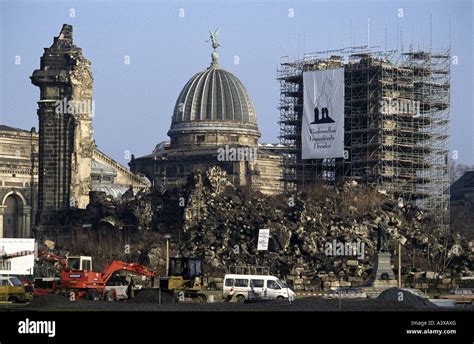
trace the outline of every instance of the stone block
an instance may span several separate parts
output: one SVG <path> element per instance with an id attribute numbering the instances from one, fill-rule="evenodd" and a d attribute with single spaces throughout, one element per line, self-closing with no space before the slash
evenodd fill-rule
<path id="1" fill-rule="evenodd" d="M 348 265 L 346 266 L 357 267 L 358 265 L 358 261 L 356 260 L 347 260 L 346 264 Z"/>
<path id="2" fill-rule="evenodd" d="M 341 287 L 351 287 L 351 282 L 347 281 L 341 281 L 339 282 L 340 286 Z"/>

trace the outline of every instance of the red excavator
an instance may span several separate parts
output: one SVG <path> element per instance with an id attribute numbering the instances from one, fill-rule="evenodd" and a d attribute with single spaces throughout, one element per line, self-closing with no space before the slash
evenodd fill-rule
<path id="1" fill-rule="evenodd" d="M 70 256 L 64 258 L 45 252 L 40 252 L 37 257 L 54 262 L 62 266 L 60 274 L 59 291 L 68 294 L 72 300 L 74 299 L 86 296 L 90 299 L 94 300 L 105 299 L 110 301 L 125 297 L 118 297 L 123 294 L 123 287 L 127 288 L 132 281 L 126 281 L 127 285 L 124 284 L 108 286 L 107 283 L 112 276 L 122 271 L 126 271 L 131 273 L 153 278 L 156 276 L 156 271 L 147 268 L 137 263 L 126 263 L 115 259 L 103 272 L 94 272 L 92 269 L 92 257 L 88 256 Z"/>

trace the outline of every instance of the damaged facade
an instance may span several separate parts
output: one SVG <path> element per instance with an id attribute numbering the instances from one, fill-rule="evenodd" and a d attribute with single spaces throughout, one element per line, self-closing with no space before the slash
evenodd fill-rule
<path id="1" fill-rule="evenodd" d="M 92 135 L 92 108 L 80 107 L 71 112 L 63 110 L 70 108 L 68 103 L 65 107 L 63 102 L 90 102 L 92 98 L 92 74 L 89 61 L 83 57 L 81 49 L 73 44 L 72 26 L 64 25 L 58 37 L 55 37 L 53 45 L 45 51 L 41 59 L 40 69 L 34 71 L 31 77 L 32 83 L 40 88 L 40 96 L 38 113 L 40 138 L 39 147 L 39 171 L 38 216 L 40 222 L 50 222 L 48 218 L 58 211 L 67 209 L 71 207 L 85 208 L 89 201 L 88 197 L 91 190 L 91 176 L 92 153 L 95 147 Z M 60 103 L 61 109 L 57 110 Z"/>
<path id="2" fill-rule="evenodd" d="M 135 192 L 146 189 L 151 185 L 144 177 L 134 174 L 104 153 L 97 149 L 93 138 L 92 119 L 93 115 L 92 86 L 93 80 L 89 61 L 83 57 L 81 49 L 73 44 L 72 26 L 64 25 L 58 37 L 55 37 L 52 47 L 46 48 L 41 60 L 40 69 L 34 71 L 31 79 L 32 83 L 40 88 L 40 99 L 38 103 L 39 134 L 33 129 L 29 131 L 4 126 L 0 126 L 2 179 L 0 187 L 0 237 L 31 237 L 36 218 L 37 228 L 56 224 L 58 220 L 58 212 L 73 208 L 84 209 L 89 203 L 89 192 L 94 191 L 103 191 L 113 197 L 120 197 L 131 187 Z"/>

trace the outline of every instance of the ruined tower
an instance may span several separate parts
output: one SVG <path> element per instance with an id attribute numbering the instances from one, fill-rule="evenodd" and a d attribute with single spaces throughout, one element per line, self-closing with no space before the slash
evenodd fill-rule
<path id="1" fill-rule="evenodd" d="M 92 128 L 92 86 L 93 80 L 89 61 L 83 57 L 81 48 L 73 45 L 72 26 L 64 24 L 58 37 L 54 37 L 54 42 L 50 48 L 46 48 L 41 59 L 40 69 L 35 70 L 31 78 L 32 83 L 40 88 L 40 98 L 37 112 L 39 119 L 39 178 L 38 211 L 37 223 L 41 225 L 54 222 L 54 218 L 58 211 L 69 209 L 70 207 L 85 208 L 89 201 L 89 192 L 91 188 L 91 166 L 94 147 Z"/>

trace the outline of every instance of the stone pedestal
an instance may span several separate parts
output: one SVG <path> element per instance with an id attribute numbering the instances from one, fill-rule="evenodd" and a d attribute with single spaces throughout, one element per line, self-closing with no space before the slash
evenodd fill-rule
<path id="1" fill-rule="evenodd" d="M 378 252 L 377 257 L 375 268 L 370 278 L 371 286 L 377 288 L 384 288 L 397 287 L 398 284 L 391 266 L 391 254 L 388 252 Z"/>

